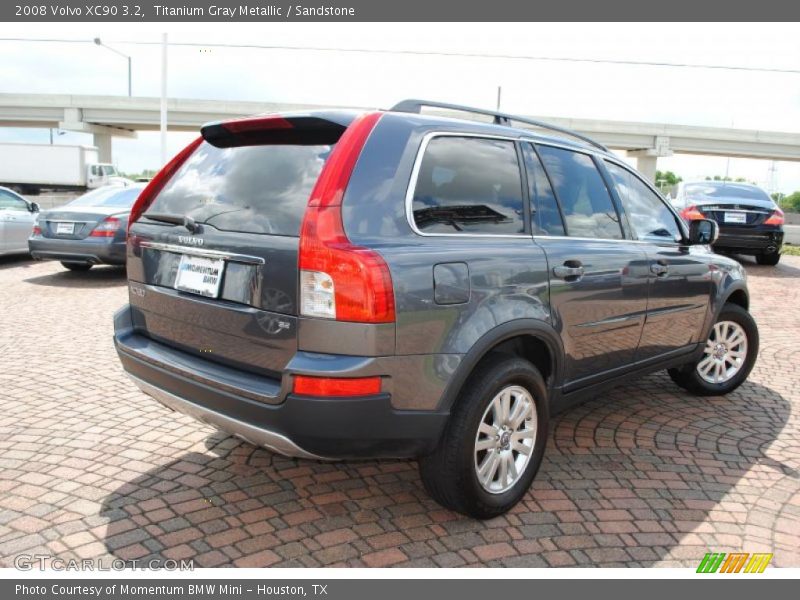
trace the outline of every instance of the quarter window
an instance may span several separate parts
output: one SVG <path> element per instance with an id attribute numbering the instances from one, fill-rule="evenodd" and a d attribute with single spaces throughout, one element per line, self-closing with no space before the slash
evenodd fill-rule
<path id="1" fill-rule="evenodd" d="M 427 145 L 414 190 L 413 205 L 413 218 L 418 229 L 427 233 L 456 233 L 515 234 L 525 232 L 521 176 L 515 146 L 511 141 L 482 138 L 451 136 L 440 136 L 432 139 Z"/>
<path id="2" fill-rule="evenodd" d="M 669 241 L 673 242 L 681 240 L 682 236 L 675 217 L 666 205 L 649 187 L 630 171 L 614 163 L 606 162 L 606 166 L 615 184 L 627 217 L 638 239 L 652 241 Z"/>
<path id="3" fill-rule="evenodd" d="M 607 188 L 591 157 L 585 154 L 564 149 L 547 146 L 538 146 L 539 151 L 546 170 L 552 183 L 565 218 L 568 236 L 608 239 L 622 239 L 622 232 L 618 216 Z"/>
<path id="4" fill-rule="evenodd" d="M 531 217 L 532 231 L 534 235 L 564 236 L 565 232 L 561 215 L 551 186 L 540 160 L 531 144 L 524 144 L 523 151 L 527 173 L 531 205 Z"/>

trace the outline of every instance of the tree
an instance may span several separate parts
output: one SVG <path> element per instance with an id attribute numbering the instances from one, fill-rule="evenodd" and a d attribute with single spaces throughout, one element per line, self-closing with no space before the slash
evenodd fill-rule
<path id="1" fill-rule="evenodd" d="M 655 176 L 655 180 L 657 185 L 661 185 L 672 186 L 682 181 L 682 178 L 678 176 L 671 171 L 666 171 L 662 172 L 657 170 Z"/>
<path id="2" fill-rule="evenodd" d="M 800 212 L 800 191 L 796 191 L 791 194 L 783 198 L 780 203 L 781 208 L 788 211 L 796 212 Z"/>

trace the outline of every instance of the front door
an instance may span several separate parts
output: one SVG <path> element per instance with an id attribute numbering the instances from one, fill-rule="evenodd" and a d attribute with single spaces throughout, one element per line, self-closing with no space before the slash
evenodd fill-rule
<path id="1" fill-rule="evenodd" d="M 543 145 L 534 146 L 525 143 L 524 148 L 531 201 L 533 239 L 546 253 L 549 271 L 552 324 L 561 335 L 566 355 L 564 369 L 565 392 L 587 385 L 609 372 L 624 368 L 634 361 L 646 314 L 648 275 L 646 252 L 638 243 L 624 239 L 618 211 L 591 155 L 581 152 Z"/>
<path id="2" fill-rule="evenodd" d="M 711 282 L 709 267 L 704 258 L 705 250 L 688 246 L 685 242 L 677 217 L 662 198 L 634 173 L 621 165 L 607 161 L 605 166 L 614 182 L 618 196 L 632 231 L 647 254 L 649 275 L 649 288 L 647 314 L 637 355 L 637 361 L 686 350 L 698 342 L 708 307 Z"/>

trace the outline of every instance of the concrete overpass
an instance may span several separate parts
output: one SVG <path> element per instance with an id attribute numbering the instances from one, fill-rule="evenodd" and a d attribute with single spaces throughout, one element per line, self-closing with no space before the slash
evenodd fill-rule
<path id="1" fill-rule="evenodd" d="M 787 161 L 800 161 L 800 133 L 793 133 L 652 123 L 532 116 L 534 118 L 572 129 L 593 138 L 611 148 L 625 151 L 636 158 L 639 171 L 654 179 L 658 158 L 677 153 L 713 155 Z M 35 94 L 0 94 L 0 126 L 19 127 L 55 128 L 92 134 L 102 161 L 111 161 L 111 141 L 113 137 L 135 137 L 138 130 L 158 130 L 160 117 L 160 98 L 143 97 L 95 96 Z M 182 99 L 168 99 L 168 130 L 173 131 L 196 131 L 204 122 L 267 112 L 323 108 L 319 105 Z"/>

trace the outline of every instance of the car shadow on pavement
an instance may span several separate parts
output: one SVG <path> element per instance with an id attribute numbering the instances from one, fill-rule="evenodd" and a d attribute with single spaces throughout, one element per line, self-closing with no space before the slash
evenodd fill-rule
<path id="1" fill-rule="evenodd" d="M 37 263 L 29 254 L 15 254 L 13 255 L 0 256 L 0 270 L 15 268 L 28 268 L 33 266 Z"/>
<path id="2" fill-rule="evenodd" d="M 779 264 L 774 266 L 760 265 L 756 262 L 755 257 L 746 255 L 727 255 L 743 265 L 746 269 L 749 275 L 756 275 L 760 277 L 773 278 L 791 278 L 800 277 L 800 268 L 792 265 L 788 264 L 784 257 Z"/>
<path id="3" fill-rule="evenodd" d="M 476 521 L 441 508 L 424 492 L 414 461 L 328 463 L 286 459 L 217 432 L 181 456 L 121 486 L 104 499 L 101 515 L 107 522 L 103 543 L 111 554 L 123 560 L 192 559 L 196 566 L 470 566 L 644 566 L 656 564 L 695 566 L 706 552 L 733 549 L 756 552 L 771 544 L 797 543 L 774 535 L 781 528 L 786 496 L 798 493 L 797 467 L 782 461 L 782 457 L 800 458 L 797 440 L 778 439 L 790 415 L 790 405 L 779 393 L 756 383 L 747 383 L 727 397 L 700 398 L 686 395 L 661 372 L 620 388 L 554 418 L 546 457 L 532 490 L 510 514 L 487 521 Z M 181 430 L 192 422 L 176 416 Z"/>
<path id="4" fill-rule="evenodd" d="M 55 287 L 86 288 L 102 288 L 127 285 L 126 272 L 125 267 L 109 266 L 95 267 L 83 272 L 65 270 L 54 273 L 30 278 L 23 280 L 27 283 L 44 286 Z"/>

